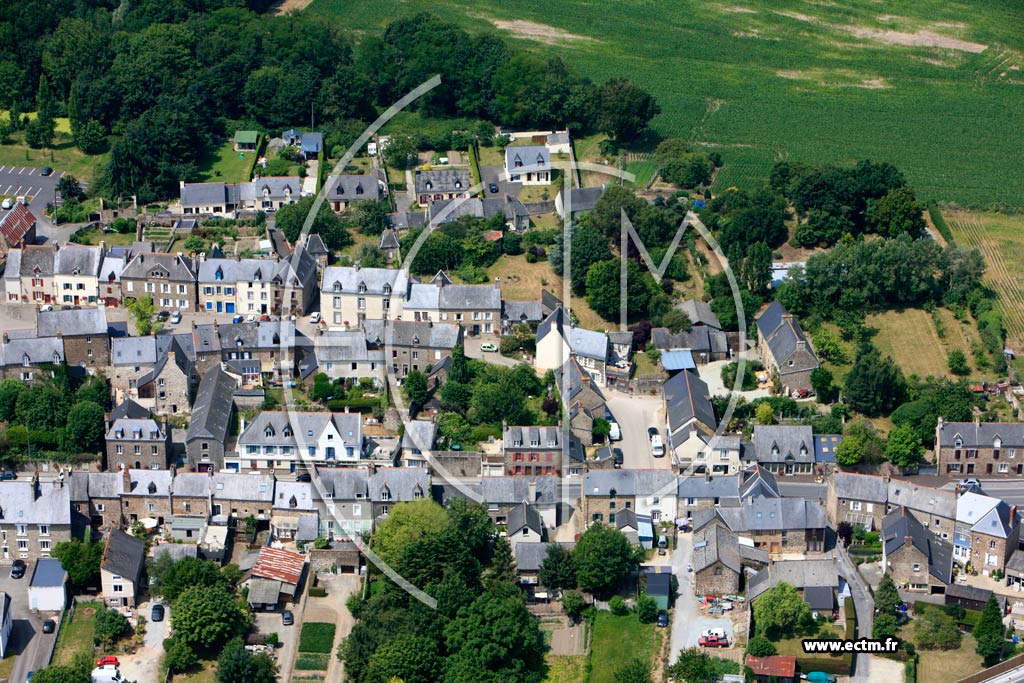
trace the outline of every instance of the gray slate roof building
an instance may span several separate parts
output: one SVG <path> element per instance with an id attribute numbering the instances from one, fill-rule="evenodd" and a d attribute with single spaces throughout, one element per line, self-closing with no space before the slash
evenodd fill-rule
<path id="1" fill-rule="evenodd" d="M 886 503 L 888 499 L 888 485 L 883 477 L 852 473 L 836 472 L 832 475 L 837 497 L 841 499 L 855 500 L 876 503 Z"/>
<path id="2" fill-rule="evenodd" d="M 414 186 L 417 194 L 428 193 L 457 193 L 467 191 L 470 187 L 470 178 L 468 170 L 440 169 L 442 170 L 415 170 Z"/>
<path id="3" fill-rule="evenodd" d="M 40 337 L 12 338 L 8 336 L 0 346 L 0 365 L 7 367 L 44 364 L 51 364 L 59 365 L 65 362 L 64 345 L 62 339 L 57 337 Z"/>
<path id="4" fill-rule="evenodd" d="M 404 296 L 408 286 L 406 271 L 397 269 L 361 267 L 357 264 L 353 266 L 335 266 L 326 268 L 323 275 L 321 291 L 326 295 L 337 293 L 346 293 L 351 294 L 362 293 L 384 295 L 393 293 L 397 296 Z"/>
<path id="5" fill-rule="evenodd" d="M 502 318 L 512 324 L 515 324 L 535 322 L 539 323 L 543 318 L 541 305 L 540 301 L 509 301 L 505 300 L 503 304 Z"/>
<path id="6" fill-rule="evenodd" d="M 522 532 L 525 527 L 539 536 L 543 537 L 543 524 L 539 512 L 533 506 L 526 502 L 522 502 L 509 510 L 506 521 L 506 531 L 510 537 L 514 536 Z"/>
<path id="7" fill-rule="evenodd" d="M 215 498 L 229 500 L 251 501 L 272 503 L 274 494 L 274 477 L 269 475 L 240 474 L 236 473 L 214 473 L 213 478 L 213 494 Z"/>
<path id="8" fill-rule="evenodd" d="M 908 540 L 927 558 L 929 574 L 944 584 L 949 584 L 952 579 L 952 545 L 936 537 L 929 531 L 912 515 L 904 508 L 897 508 L 884 517 L 882 525 L 882 538 L 885 556 L 889 555 L 904 546 Z"/>
<path id="9" fill-rule="evenodd" d="M 461 328 L 456 324 L 407 321 L 393 321 L 392 326 L 392 345 L 404 347 L 416 346 L 439 349 L 452 349 L 459 344 L 461 336 Z"/>
<path id="10" fill-rule="evenodd" d="M 155 273 L 165 280 L 177 282 L 196 282 L 196 271 L 191 260 L 177 254 L 165 253 L 136 253 L 127 264 L 121 274 L 122 279 L 130 279 L 147 280 Z"/>
<path id="11" fill-rule="evenodd" d="M 19 272 L 22 277 L 52 277 L 55 272 L 55 262 L 56 256 L 54 248 L 50 245 L 28 245 L 20 250 L 12 250 L 20 254 L 20 268 Z"/>
<path id="12" fill-rule="evenodd" d="M 946 448 L 992 448 L 998 440 L 1001 448 L 1019 448 L 1024 447 L 1024 423 L 951 422 L 940 421 L 937 431 L 937 445 Z"/>
<path id="13" fill-rule="evenodd" d="M 217 365 L 213 367 L 204 374 L 198 389 L 186 438 L 186 443 L 195 439 L 211 439 L 223 444 L 227 440 L 234 391 L 236 384 L 235 380 Z"/>
<path id="14" fill-rule="evenodd" d="M 747 594 L 749 600 L 753 600 L 782 581 L 800 589 L 817 586 L 833 588 L 839 586 L 839 576 L 835 559 L 805 559 L 798 561 L 783 561 L 773 562 L 749 581 Z"/>
<path id="15" fill-rule="evenodd" d="M 604 192 L 604 186 L 568 190 L 568 195 L 565 190 L 561 190 L 556 197 L 556 206 L 560 207 L 559 214 L 563 215 L 566 207 L 570 208 L 573 213 L 583 212 L 592 210 Z"/>
<path id="16" fill-rule="evenodd" d="M 726 528 L 719 524 L 712 524 L 694 533 L 693 538 L 693 553 L 692 564 L 695 572 L 699 572 L 711 566 L 717 562 L 738 573 L 742 570 L 737 536 Z"/>
<path id="17" fill-rule="evenodd" d="M 368 200 L 379 201 L 383 198 L 383 191 L 376 177 L 372 175 L 332 175 L 328 177 L 325 197 L 328 201 L 347 202 Z"/>
<path id="18" fill-rule="evenodd" d="M 85 275 L 98 275 L 103 255 L 103 249 L 99 246 L 79 245 L 70 243 L 61 246 L 56 252 L 54 266 L 55 274 L 72 276 Z"/>
<path id="19" fill-rule="evenodd" d="M 7 523 L 22 523 L 34 525 L 47 525 L 52 526 L 69 525 L 71 521 L 70 486 L 59 486 L 54 482 L 35 482 L 24 480 L 0 482 L 0 518 Z"/>
<path id="20" fill-rule="evenodd" d="M 1013 529 L 1019 522 L 1015 510 L 1001 499 L 998 504 L 994 507 L 971 528 L 972 532 L 1000 538 L 1009 538 Z"/>
<path id="21" fill-rule="evenodd" d="M 546 146 L 507 146 L 505 150 L 505 170 L 510 173 L 515 173 L 517 169 L 528 171 L 550 170 L 551 166 L 550 153 Z"/>
<path id="22" fill-rule="evenodd" d="M 665 382 L 663 390 L 667 413 L 669 432 L 672 444 L 678 445 L 684 441 L 686 436 L 680 432 L 688 431 L 695 421 L 711 431 L 717 428 L 717 421 L 711 401 L 708 385 L 693 372 L 685 371 L 678 373 Z"/>
<path id="23" fill-rule="evenodd" d="M 550 548 L 554 545 L 559 545 L 570 550 L 575 547 L 575 543 L 568 542 L 555 544 L 554 543 L 532 542 L 520 542 L 515 545 L 514 549 L 514 553 L 516 560 L 517 570 L 521 573 L 532 573 L 537 572 L 547 556 Z"/>
<path id="24" fill-rule="evenodd" d="M 732 531 L 737 532 L 780 530 L 790 530 L 823 529 L 827 526 L 825 508 L 817 503 L 800 498 L 762 498 L 743 501 L 742 507 L 730 508 L 720 508 L 716 511 Z"/>
<path id="25" fill-rule="evenodd" d="M 38 337 L 72 336 L 107 335 L 108 331 L 104 307 L 66 310 L 38 311 L 36 330 Z"/>
<path id="26" fill-rule="evenodd" d="M 763 342 L 768 344 L 772 355 L 779 366 L 790 372 L 813 369 L 819 366 L 818 360 L 800 325 L 776 299 L 757 319 L 756 324 L 758 332 Z M 805 346 L 813 362 L 805 365 L 789 367 L 785 365 L 787 361 L 801 346 Z"/>
<path id="27" fill-rule="evenodd" d="M 950 519 L 956 519 L 957 503 L 957 494 L 953 491 L 947 491 L 931 487 L 919 486 L 904 480 L 890 480 L 887 485 L 888 491 L 888 504 L 892 506 L 904 506 L 913 510 Z"/>
<path id="28" fill-rule="evenodd" d="M 145 557 L 145 541 L 115 528 L 108 536 L 101 566 L 102 569 L 126 578 L 137 583 L 140 577 Z"/>
<path id="29" fill-rule="evenodd" d="M 814 438 L 812 428 L 806 425 L 755 425 L 753 435 L 753 442 L 756 450 L 757 460 L 762 463 L 769 462 L 781 462 L 789 460 L 798 463 L 811 463 L 815 462 Z"/>
<path id="30" fill-rule="evenodd" d="M 704 325 L 719 330 L 723 329 L 718 318 L 711 309 L 710 305 L 705 302 L 691 299 L 687 299 L 675 307 L 687 314 L 693 325 Z"/>

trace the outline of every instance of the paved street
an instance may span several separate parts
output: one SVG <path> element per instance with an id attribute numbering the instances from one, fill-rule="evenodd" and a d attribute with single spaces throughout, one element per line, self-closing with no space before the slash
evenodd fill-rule
<path id="1" fill-rule="evenodd" d="M 671 469 L 671 455 L 667 454 L 661 458 L 654 458 L 651 453 L 650 442 L 647 429 L 652 426 L 657 427 L 664 437 L 666 423 L 661 400 L 659 396 L 631 396 L 609 389 L 604 392 L 607 399 L 607 406 L 614 416 L 622 432 L 622 440 L 615 445 L 623 450 L 624 462 L 623 469 Z"/>
<path id="2" fill-rule="evenodd" d="M 285 683 L 289 680 L 299 631 L 301 627 L 300 612 L 292 606 L 291 608 L 296 618 L 296 624 L 291 626 L 284 626 L 282 622 L 282 616 L 280 611 L 270 612 L 254 612 L 254 624 L 258 632 L 265 635 L 275 632 L 278 636 L 279 644 L 275 653 L 281 672 L 280 681 Z"/>
<path id="3" fill-rule="evenodd" d="M 677 537 L 677 548 L 672 554 L 672 565 L 679 584 L 678 594 L 672 611 L 671 638 L 669 657 L 670 664 L 675 662 L 680 651 L 697 645 L 701 632 L 713 628 L 724 628 L 730 641 L 734 641 L 733 624 L 728 616 L 717 617 L 709 615 L 699 609 L 696 599 L 692 573 L 687 572 L 687 567 L 692 561 L 692 533 L 680 533 Z"/>
<path id="4" fill-rule="evenodd" d="M 847 582 L 850 588 L 857 616 L 857 637 L 862 638 L 872 638 L 874 599 L 867 585 L 844 549 L 838 543 L 835 551 L 838 572 Z M 871 656 L 866 654 L 854 654 L 854 668 L 855 674 L 852 680 L 865 682 L 871 680 Z"/>
<path id="5" fill-rule="evenodd" d="M 485 193 L 487 198 L 499 198 L 507 194 L 517 198 L 522 190 L 522 183 L 514 182 L 509 181 L 505 176 L 503 167 L 484 166 L 480 168 L 481 176 L 481 180 L 485 187 Z M 499 194 L 491 193 L 487 186 L 491 183 L 496 183 L 499 188 Z"/>
<path id="6" fill-rule="evenodd" d="M 496 346 L 500 345 L 500 338 L 493 335 L 479 335 L 472 337 L 464 337 L 463 344 L 465 354 L 467 358 L 480 359 L 492 364 L 502 365 L 508 367 L 513 367 L 521 361 L 506 357 L 498 352 L 482 352 L 481 345 L 485 343 L 490 343 Z"/>
<path id="7" fill-rule="evenodd" d="M 12 630 L 7 652 L 16 656 L 10 679 L 11 683 L 24 683 L 29 672 L 37 671 L 49 664 L 49 657 L 56 634 L 42 634 L 42 622 L 49 618 L 59 621 L 60 615 L 53 613 L 33 613 L 29 610 L 27 589 L 35 565 L 30 561 L 24 579 L 10 579 L 10 562 L 0 565 L 0 590 L 10 595 L 12 614 Z"/>

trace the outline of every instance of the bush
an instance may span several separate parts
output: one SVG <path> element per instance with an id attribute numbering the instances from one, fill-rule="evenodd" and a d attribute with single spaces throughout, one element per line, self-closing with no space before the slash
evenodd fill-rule
<path id="1" fill-rule="evenodd" d="M 302 625 L 299 642 L 299 652 L 306 653 L 330 653 L 332 649 L 335 632 L 336 628 L 334 624 L 321 622 L 308 622 Z"/>
<path id="2" fill-rule="evenodd" d="M 611 598 L 609 602 L 609 606 L 612 613 L 617 616 L 622 616 L 628 613 L 628 609 L 622 597 L 616 595 Z"/>
<path id="3" fill-rule="evenodd" d="M 655 599 L 649 596 L 645 595 L 640 597 L 637 603 L 637 608 L 638 618 L 641 623 L 653 623 L 657 618 L 657 603 Z"/>
<path id="4" fill-rule="evenodd" d="M 264 644 L 272 648 L 276 648 L 280 642 L 277 632 L 266 635 L 264 639 Z"/>
<path id="5" fill-rule="evenodd" d="M 326 589 L 316 586 L 311 586 L 308 590 L 308 595 L 311 597 L 326 597 L 327 593 Z"/>

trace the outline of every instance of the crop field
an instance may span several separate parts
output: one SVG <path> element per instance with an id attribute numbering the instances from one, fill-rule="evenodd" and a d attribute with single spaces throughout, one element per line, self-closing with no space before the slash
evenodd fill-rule
<path id="1" fill-rule="evenodd" d="M 775 159 L 841 163 L 863 158 L 891 161 L 903 169 L 921 196 L 980 208 L 999 203 L 1024 207 L 1024 179 L 1008 150 L 1024 147 L 1024 51 L 1019 30 L 1024 21 L 1024 3 L 1014 0 L 975 3 L 932 0 L 812 2 L 808 0 L 734 0 L 711 2 L 661 2 L 566 0 L 554 6 L 544 0 L 510 0 L 500 3 L 479 0 L 379 0 L 371 6 L 346 0 L 316 0 L 304 11 L 335 17 L 339 25 L 364 35 L 376 33 L 393 18 L 427 10 L 475 30 L 490 29 L 545 54 L 557 55 L 594 80 L 626 76 L 656 94 L 663 112 L 653 122 L 659 135 L 683 137 L 721 153 L 726 165 L 716 184 L 747 186 L 761 181 Z"/>
<path id="2" fill-rule="evenodd" d="M 1024 274 L 1019 267 L 1024 261 L 1024 216 L 1011 216 L 989 213 L 948 212 L 944 216 L 958 246 L 979 248 L 984 257 L 986 265 L 985 282 L 999 294 L 999 305 L 1004 319 L 1009 345 L 1016 350 L 1024 344 Z"/>
<path id="3" fill-rule="evenodd" d="M 957 349 L 964 353 L 972 370 L 971 379 L 995 379 L 990 371 L 978 372 L 972 353 L 973 347 L 980 344 L 980 339 L 972 321 L 960 322 L 947 310 L 938 308 L 935 317 L 922 309 L 906 309 L 901 311 L 892 311 L 868 316 L 865 324 L 879 330 L 873 341 L 881 352 L 893 358 L 906 376 L 915 375 L 923 379 L 927 375 L 955 378 L 948 370 L 947 358 L 950 351 Z M 939 319 L 940 327 L 936 325 L 935 318 Z M 856 353 L 850 353 L 851 359 Z"/>

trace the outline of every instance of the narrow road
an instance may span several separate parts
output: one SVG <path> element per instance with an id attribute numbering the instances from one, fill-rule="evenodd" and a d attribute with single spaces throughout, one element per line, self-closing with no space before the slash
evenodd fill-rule
<path id="1" fill-rule="evenodd" d="M 687 567 L 692 561 L 692 553 L 693 533 L 682 533 L 677 536 L 677 547 L 672 556 L 673 571 L 676 575 L 679 589 L 672 615 L 669 664 L 675 663 L 680 651 L 697 645 L 701 632 L 713 628 L 724 628 L 731 643 L 735 641 L 731 619 L 727 617 L 713 617 L 701 611 L 698 607 L 692 573 L 687 572 Z"/>
<path id="2" fill-rule="evenodd" d="M 837 546 L 835 551 L 839 574 L 848 582 L 854 602 L 857 619 L 857 637 L 862 638 L 871 638 L 873 625 L 873 597 L 867 585 L 862 578 L 843 547 Z M 855 675 L 851 680 L 860 683 L 870 681 L 870 655 L 854 653 L 853 657 Z"/>

